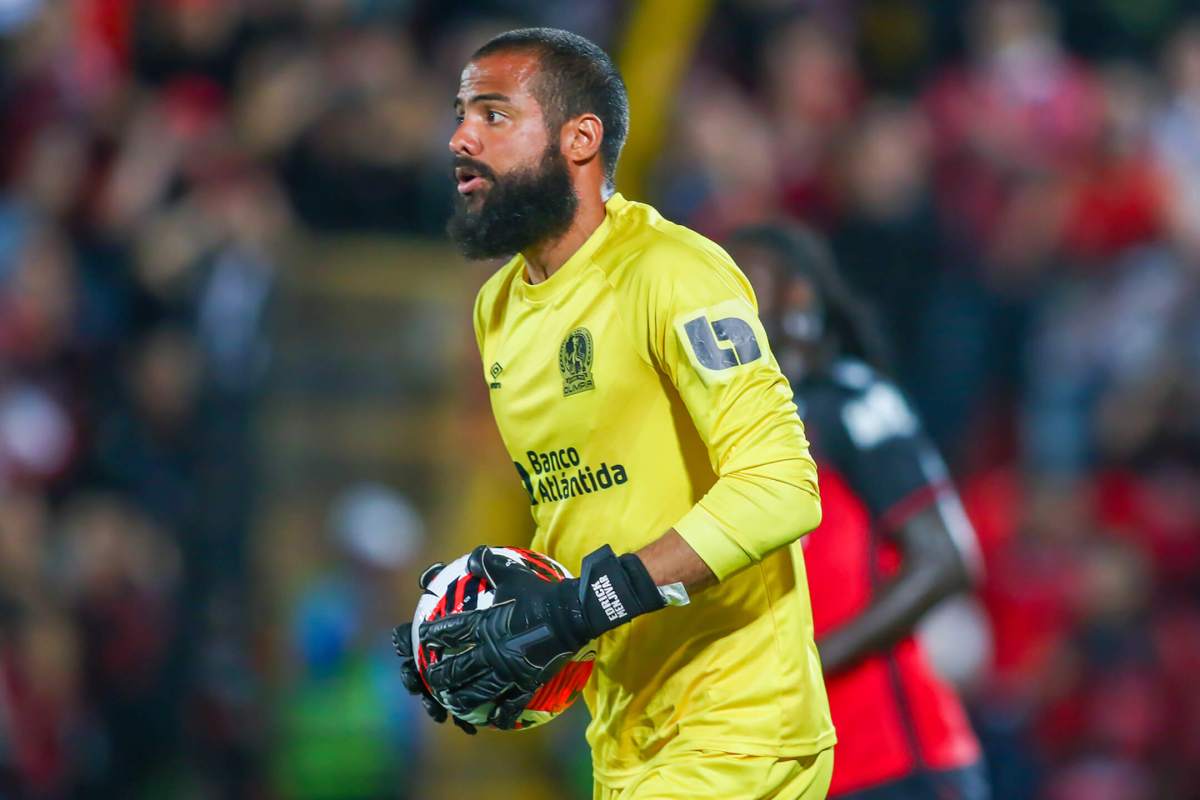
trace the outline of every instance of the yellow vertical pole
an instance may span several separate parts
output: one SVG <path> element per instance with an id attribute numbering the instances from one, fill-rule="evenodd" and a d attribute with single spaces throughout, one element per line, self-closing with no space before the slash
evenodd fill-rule
<path id="1" fill-rule="evenodd" d="M 627 28 L 620 42 L 617 61 L 628 89 L 631 113 L 630 131 L 618 167 L 616 185 L 621 192 L 632 199 L 645 199 L 648 174 L 662 145 L 674 104 L 673 100 L 713 6 L 713 0 L 635 0 Z"/>

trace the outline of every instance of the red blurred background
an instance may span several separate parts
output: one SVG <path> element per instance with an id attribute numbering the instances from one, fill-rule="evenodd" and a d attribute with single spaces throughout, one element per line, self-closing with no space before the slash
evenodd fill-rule
<path id="1" fill-rule="evenodd" d="M 1200 20 L 1185 0 L 947 0 L 595 2 L 376 0 L 7 0 L 0 9 L 0 795 L 16 797 L 246 797 L 591 796 L 578 715 L 537 734 L 469 742 L 430 725 L 397 685 L 386 629 L 409 612 L 418 567 L 482 541 L 527 542 L 529 521 L 480 393 L 468 306 L 488 267 L 462 264 L 444 243 L 452 98 L 462 61 L 493 32 L 536 23 L 564 27 L 594 38 L 616 56 L 629 82 L 635 117 L 617 188 L 716 239 L 741 224 L 785 215 L 825 231 L 851 283 L 872 302 L 891 338 L 899 378 L 950 461 L 984 551 L 988 575 L 979 596 L 939 610 L 924 632 L 930 651 L 965 694 L 985 748 L 996 796 L 1083 800 L 1200 797 L 1200 557 Z"/>

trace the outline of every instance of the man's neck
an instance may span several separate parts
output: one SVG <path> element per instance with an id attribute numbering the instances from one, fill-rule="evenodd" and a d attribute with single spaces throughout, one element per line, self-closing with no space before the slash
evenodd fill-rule
<path id="1" fill-rule="evenodd" d="M 581 200 L 579 210 L 567 231 L 559 237 L 533 246 L 522 252 L 526 263 L 526 280 L 531 284 L 537 284 L 546 280 L 558 270 L 587 240 L 604 221 L 606 209 L 603 201 L 597 196 L 591 201 Z"/>

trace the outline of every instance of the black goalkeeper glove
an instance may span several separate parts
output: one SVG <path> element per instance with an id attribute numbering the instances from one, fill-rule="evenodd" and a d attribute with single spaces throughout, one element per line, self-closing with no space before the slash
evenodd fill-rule
<path id="1" fill-rule="evenodd" d="M 491 608 L 452 615 L 421 625 L 421 641 L 449 653 L 427 668 L 426 675 L 433 693 L 464 714 L 487 703 L 495 703 L 488 722 L 502 729 L 512 728 L 536 691 L 589 641 L 644 614 L 667 605 L 639 557 L 629 554 L 617 557 L 607 545 L 584 558 L 580 577 L 551 583 L 520 563 L 481 545 L 472 552 L 467 567 L 473 575 L 484 578 L 496 590 L 495 600 Z"/>
<path id="2" fill-rule="evenodd" d="M 449 715 L 458 727 L 468 734 L 474 735 L 477 730 L 475 726 L 448 713 L 447 709 L 431 696 L 420 677 L 412 648 L 411 623 L 405 623 L 394 628 L 392 638 L 396 653 L 401 658 L 401 679 L 407 691 L 415 695 L 419 696 L 426 711 L 436 722 L 443 723 Z M 424 591 L 445 566 L 439 562 L 431 565 L 423 572 L 419 579 L 420 588 Z"/>

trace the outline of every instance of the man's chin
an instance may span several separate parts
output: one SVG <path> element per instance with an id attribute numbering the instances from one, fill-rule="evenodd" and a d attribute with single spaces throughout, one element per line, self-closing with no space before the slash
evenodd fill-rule
<path id="1" fill-rule="evenodd" d="M 457 199 L 457 205 L 460 213 L 470 217 L 478 217 L 482 212 L 486 203 L 486 190 L 482 189 L 478 189 L 467 195 L 460 195 Z"/>
<path id="2" fill-rule="evenodd" d="M 474 209 L 462 203 L 448 225 L 447 231 L 451 239 L 465 257 L 471 260 L 489 260 L 511 255 L 507 252 L 499 252 L 498 243 L 488 241 L 487 235 L 481 235 L 482 215 L 482 205 Z"/>

